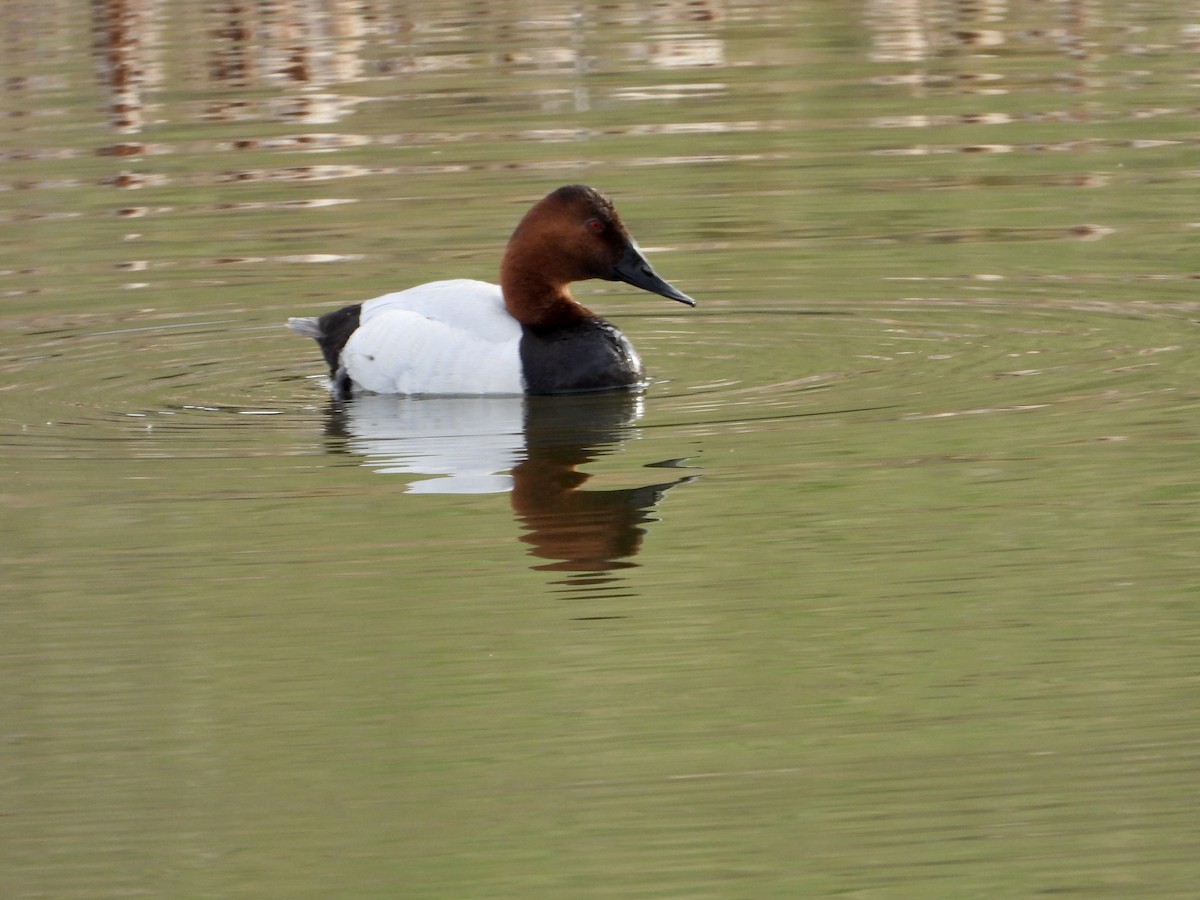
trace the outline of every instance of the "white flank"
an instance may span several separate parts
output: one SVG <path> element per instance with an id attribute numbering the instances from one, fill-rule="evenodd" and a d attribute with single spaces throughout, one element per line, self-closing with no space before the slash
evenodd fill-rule
<path id="1" fill-rule="evenodd" d="M 385 394 L 488 395 L 518 395 L 524 391 L 519 352 L 521 326 L 505 311 L 500 287 L 489 283 L 465 279 L 429 283 L 364 302 L 359 327 L 351 336 L 339 359 L 353 381 L 364 390 Z"/>

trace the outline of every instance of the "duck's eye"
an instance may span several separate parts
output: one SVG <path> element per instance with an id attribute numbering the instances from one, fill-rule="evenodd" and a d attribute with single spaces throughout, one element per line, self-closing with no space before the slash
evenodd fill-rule
<path id="1" fill-rule="evenodd" d="M 600 234 L 605 231 L 606 227 L 604 222 L 596 218 L 592 218 L 586 221 L 586 226 L 591 233 Z"/>

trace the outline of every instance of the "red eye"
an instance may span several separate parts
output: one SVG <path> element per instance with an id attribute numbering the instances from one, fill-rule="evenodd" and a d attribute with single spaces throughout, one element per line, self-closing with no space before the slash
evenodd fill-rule
<path id="1" fill-rule="evenodd" d="M 595 234 L 599 234 L 605 232 L 605 224 L 600 219 L 592 218 L 587 221 L 586 225 L 589 230 Z"/>

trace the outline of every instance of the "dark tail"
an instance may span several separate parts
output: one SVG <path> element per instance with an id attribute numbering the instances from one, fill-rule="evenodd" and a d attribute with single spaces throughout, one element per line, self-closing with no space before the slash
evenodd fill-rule
<path id="1" fill-rule="evenodd" d="M 341 351 L 360 322 L 361 304 L 356 304 L 318 317 L 290 317 L 286 325 L 297 333 L 314 339 L 320 347 L 329 368 L 335 391 L 340 396 L 345 396 L 350 391 L 350 380 L 340 363 Z"/>
<path id="2" fill-rule="evenodd" d="M 288 328 L 301 335 L 315 339 L 319 342 L 323 336 L 320 326 L 318 318 L 314 317 L 290 317 L 287 321 Z"/>

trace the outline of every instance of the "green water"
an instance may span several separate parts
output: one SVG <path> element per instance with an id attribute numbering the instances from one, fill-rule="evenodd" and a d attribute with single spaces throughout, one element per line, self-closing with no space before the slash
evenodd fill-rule
<path id="1" fill-rule="evenodd" d="M 0 567 L 0 893 L 11 898 L 186 897 L 1193 897 L 1200 874 L 1200 481 L 1197 477 L 1197 14 L 1183 4 L 1156 2 L 563 3 L 10 3 L 0 13 L 5 138 L 0 155 Z M 629 334 L 656 380 L 641 398 L 329 403 L 316 350 L 280 323 L 429 279 L 494 276 L 504 239 L 530 201 L 575 180 L 607 190 L 660 273 L 701 302 L 695 311 L 609 283 L 581 283 L 576 293 Z"/>

